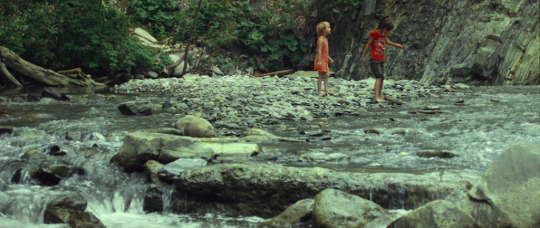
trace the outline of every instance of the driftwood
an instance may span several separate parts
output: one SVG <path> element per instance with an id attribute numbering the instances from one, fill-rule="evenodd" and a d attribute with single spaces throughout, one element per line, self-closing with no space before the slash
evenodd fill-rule
<path id="1" fill-rule="evenodd" d="M 14 78 L 9 72 L 6 67 L 1 58 L 0 59 L 0 72 L 6 77 L 14 84 L 18 87 L 22 86 L 19 81 Z"/>
<path id="2" fill-rule="evenodd" d="M 24 60 L 20 58 L 17 54 L 6 48 L 0 45 L 0 58 L 5 65 L 10 68 L 14 71 L 21 75 L 50 86 L 69 86 L 69 85 L 90 87 L 93 86 L 104 85 L 100 83 L 97 83 L 93 80 L 87 75 L 81 72 L 78 75 L 78 77 L 74 78 L 59 74 L 51 70 L 45 69 Z"/>
<path id="3" fill-rule="evenodd" d="M 278 76 L 282 76 L 294 73 L 294 69 L 288 69 L 290 70 L 286 70 L 280 71 L 267 73 L 255 75 L 252 75 L 252 77 L 256 77 L 271 76 L 277 75 Z"/>

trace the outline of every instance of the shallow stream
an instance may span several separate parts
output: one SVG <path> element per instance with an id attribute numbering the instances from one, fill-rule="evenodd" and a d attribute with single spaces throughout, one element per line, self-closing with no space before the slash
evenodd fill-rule
<path id="1" fill-rule="evenodd" d="M 96 90 L 82 89 L 59 89 L 59 92 L 73 95 L 71 101 L 58 101 L 44 98 L 39 102 L 0 102 L 0 110 L 23 117 L 18 119 L 7 114 L 0 118 L 0 126 L 13 126 L 13 134 L 0 135 L 0 178 L 10 187 L 3 192 L 10 198 L 10 207 L 0 215 L 0 227 L 66 227 L 58 224 L 43 224 L 43 214 L 49 201 L 63 191 L 75 191 L 83 194 L 89 202 L 86 211 L 92 212 L 108 227 L 255 227 L 267 218 L 251 217 L 233 217 L 221 212 L 203 215 L 172 214 L 167 212 L 167 199 L 165 199 L 165 212 L 145 214 L 142 207 L 145 192 L 149 185 L 142 173 L 128 174 L 115 164 L 109 163 L 110 158 L 117 153 L 124 135 L 137 130 L 172 126 L 180 117 L 162 110 L 150 116 L 124 116 L 117 110 L 117 105 L 122 102 L 150 97 L 161 104 L 171 97 L 145 94 L 113 94 L 107 89 Z M 278 136 L 303 140 L 307 142 L 278 142 L 261 144 L 264 153 L 250 163 L 272 162 L 301 167 L 322 167 L 344 172 L 397 173 L 425 173 L 437 170 L 460 173 L 477 180 L 502 150 L 517 142 L 540 143 L 540 99 L 538 86 L 513 86 L 509 87 L 477 87 L 452 93 L 445 93 L 438 96 L 405 102 L 400 106 L 383 105 L 370 109 L 358 116 L 344 116 L 297 122 L 284 120 L 283 124 L 258 126 L 263 129 Z M 13 178 L 18 167 L 27 166 L 19 158 L 29 149 L 39 149 L 46 153 L 54 145 L 58 146 L 68 154 L 59 158 L 48 158 L 59 163 L 75 164 L 81 170 L 70 178 L 65 178 L 57 185 L 48 187 L 35 184 L 24 170 L 15 182 Z M 302 155 L 315 152 L 331 153 L 340 152 L 350 157 L 347 161 L 312 163 L 302 159 Z M 16 97 L 22 94 L 40 94 L 40 91 L 9 90 L 2 93 L 3 97 Z M 447 158 L 431 157 L 419 157 L 416 152 L 446 152 L 453 155 Z M 417 111 L 427 106 L 438 106 L 441 112 L 434 114 L 424 114 Z M 81 132 L 81 140 L 66 140 L 66 132 Z M 396 213 L 405 213 L 399 208 L 389 208 Z M 240 136 L 246 129 L 242 129 L 234 132 Z M 464 105 L 455 105 L 461 99 Z"/>

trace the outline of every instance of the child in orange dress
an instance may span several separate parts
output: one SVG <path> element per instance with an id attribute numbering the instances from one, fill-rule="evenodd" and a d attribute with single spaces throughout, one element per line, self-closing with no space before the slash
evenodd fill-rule
<path id="1" fill-rule="evenodd" d="M 394 26 L 393 22 L 388 15 L 381 19 L 377 28 L 371 32 L 368 42 L 366 45 L 361 58 L 360 63 L 364 66 L 364 57 L 368 49 L 371 47 L 370 62 L 370 67 L 376 79 L 374 88 L 375 96 L 375 100 L 379 103 L 387 102 L 380 97 L 381 91 L 383 86 L 384 74 L 385 52 L 386 48 L 386 44 L 402 49 L 404 47 L 400 44 L 397 44 L 392 42 L 386 38 L 387 32 L 392 30 Z"/>
<path id="2" fill-rule="evenodd" d="M 317 43 L 317 56 L 315 57 L 314 70 L 318 71 L 319 75 L 317 83 L 317 94 L 323 95 L 328 94 L 334 94 L 328 90 L 328 73 L 329 72 L 328 63 L 333 63 L 333 61 L 328 55 L 328 42 L 326 36 L 331 33 L 330 23 L 325 21 L 317 24 L 317 32 L 319 36 Z M 321 84 L 324 77 L 324 81 L 325 89 L 323 93 L 321 90 Z"/>

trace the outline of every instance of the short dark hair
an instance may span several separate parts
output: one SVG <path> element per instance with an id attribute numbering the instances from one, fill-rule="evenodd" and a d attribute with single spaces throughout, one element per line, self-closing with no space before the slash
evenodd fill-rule
<path id="1" fill-rule="evenodd" d="M 391 18 L 387 15 L 388 16 L 385 16 L 381 19 L 377 28 L 378 29 L 386 28 L 389 31 L 394 29 L 394 24 Z"/>

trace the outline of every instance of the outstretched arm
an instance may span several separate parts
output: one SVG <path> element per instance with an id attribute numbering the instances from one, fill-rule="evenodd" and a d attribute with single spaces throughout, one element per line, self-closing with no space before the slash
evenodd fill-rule
<path id="1" fill-rule="evenodd" d="M 400 44 L 397 44 L 390 41 L 391 40 L 386 39 L 386 43 L 389 45 L 402 49 L 404 47 Z"/>

